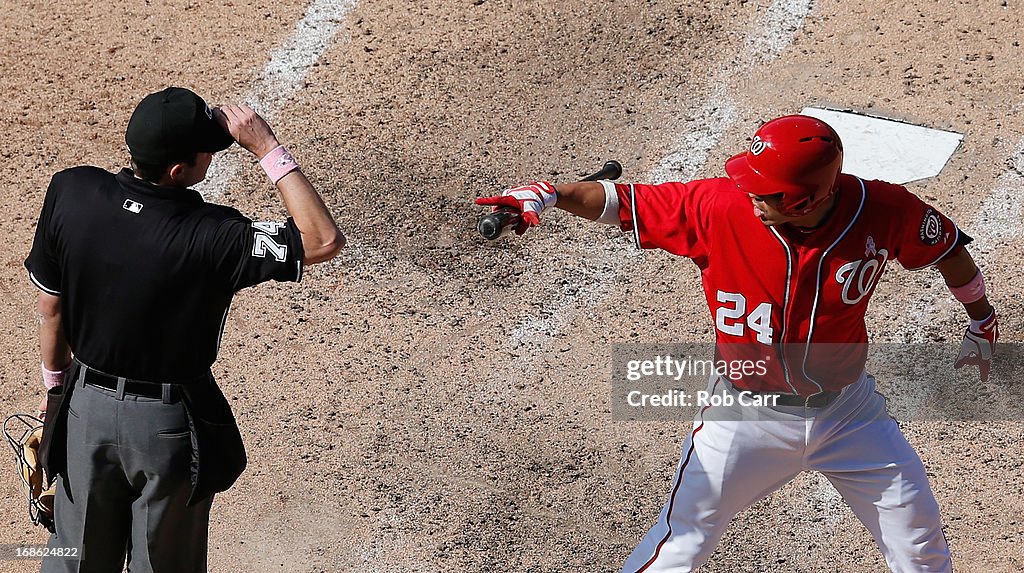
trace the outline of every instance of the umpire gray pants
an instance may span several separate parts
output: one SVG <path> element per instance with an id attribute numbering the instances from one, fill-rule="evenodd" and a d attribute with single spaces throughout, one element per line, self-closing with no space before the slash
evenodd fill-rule
<path id="1" fill-rule="evenodd" d="M 67 472 L 59 478 L 55 502 L 56 533 L 50 538 L 49 547 L 77 547 L 80 560 L 48 558 L 42 562 L 41 573 L 121 573 L 126 562 L 130 573 L 206 573 L 209 513 L 213 497 L 186 508 L 190 490 L 191 437 L 185 409 L 179 398 L 164 390 L 164 399 L 125 395 L 122 383 L 118 392 L 84 385 L 80 376 L 72 396 L 68 415 Z"/>

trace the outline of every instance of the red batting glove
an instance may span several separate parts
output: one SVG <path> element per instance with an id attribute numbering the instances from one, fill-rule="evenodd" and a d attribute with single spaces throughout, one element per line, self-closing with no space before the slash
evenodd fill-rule
<path id="1" fill-rule="evenodd" d="M 995 310 L 991 315 L 979 324 L 973 324 L 966 330 L 959 355 L 954 367 L 958 370 L 966 365 L 979 367 L 982 382 L 987 382 L 989 377 L 993 352 L 996 343 L 998 339 L 998 325 Z"/>
<path id="2" fill-rule="evenodd" d="M 489 205 L 493 207 L 492 211 L 506 210 L 512 210 L 520 214 L 520 219 L 515 230 L 518 235 L 522 235 L 531 227 L 539 225 L 541 212 L 555 204 L 557 197 L 555 188 L 550 182 L 534 182 L 507 190 L 500 195 L 476 199 L 475 203 L 479 205 Z"/>

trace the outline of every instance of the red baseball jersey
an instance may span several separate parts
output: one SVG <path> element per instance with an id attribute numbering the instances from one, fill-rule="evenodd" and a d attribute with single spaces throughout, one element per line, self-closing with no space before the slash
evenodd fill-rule
<path id="1" fill-rule="evenodd" d="M 833 211 L 824 225 L 807 233 L 785 226 L 767 227 L 756 216 L 750 199 L 728 177 L 657 185 L 617 185 L 622 230 L 632 233 L 639 248 L 659 248 L 691 259 L 700 267 L 703 289 L 717 331 L 716 359 L 740 366 L 735 361 L 759 361 L 767 367 L 732 379 L 738 388 L 809 395 L 822 390 L 835 391 L 856 381 L 865 366 L 867 347 L 865 313 L 871 296 L 887 263 L 895 258 L 906 270 L 924 269 L 955 253 L 969 239 L 947 218 L 901 186 L 878 181 L 867 181 L 843 174 Z"/>

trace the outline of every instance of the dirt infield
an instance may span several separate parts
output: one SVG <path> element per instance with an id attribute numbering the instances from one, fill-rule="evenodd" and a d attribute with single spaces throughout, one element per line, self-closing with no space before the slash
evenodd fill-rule
<path id="1" fill-rule="evenodd" d="M 815 2 L 775 56 L 745 42 L 782 2 L 658 0 L 631 3 L 482 0 L 360 0 L 297 90 L 282 101 L 273 123 L 339 219 L 350 245 L 333 263 L 309 268 L 300 285 L 269 284 L 241 292 L 233 304 L 214 372 L 237 414 L 250 454 L 250 467 L 233 489 L 217 497 L 211 529 L 210 570 L 299 572 L 614 571 L 654 521 L 667 493 L 689 423 L 613 422 L 610 411 L 611 344 L 713 340 L 694 265 L 663 253 L 636 253 L 626 235 L 554 212 L 532 236 L 486 244 L 475 235 L 472 198 L 536 178 L 571 181 L 614 157 L 625 165 L 624 180 L 643 181 L 679 146 L 685 131 L 707 129 L 716 137 L 694 174 L 715 175 L 761 121 L 812 104 L 838 104 L 962 132 L 965 141 L 940 176 L 910 185 L 979 240 L 975 251 L 1001 314 L 1001 341 L 1020 344 L 1024 320 L 1019 270 L 1024 121 L 1019 39 L 1024 9 L 1015 1 Z M 10 245 L 0 279 L 0 412 L 30 411 L 40 397 L 33 288 L 23 269 L 48 178 L 59 169 L 85 163 L 115 170 L 127 161 L 122 129 L 140 97 L 168 84 L 189 86 L 213 102 L 232 102 L 250 92 L 274 47 L 286 41 L 307 7 L 302 1 L 202 3 L 178 0 L 158 3 L 23 2 L 0 13 L 1 116 L 7 129 L 0 172 L 3 222 Z M 912 422 L 903 427 L 926 465 L 942 509 L 957 571 L 1024 571 L 1021 422 L 983 422 Z M 878 572 L 886 567 L 868 534 L 822 478 L 807 474 L 737 517 L 705 571 Z M 964 320 L 934 271 L 912 274 L 892 266 L 867 317 L 874 341 L 958 341 Z M 235 150 L 244 168 L 217 199 L 255 217 L 282 218 L 284 211 L 259 169 Z M 42 543 L 46 538 L 26 520 L 13 471 L 2 471 L 0 483 L 0 545 Z M 0 571 L 37 571 L 36 561 L 0 563 Z M 735 107 L 725 121 L 717 101 L 724 92 Z"/>

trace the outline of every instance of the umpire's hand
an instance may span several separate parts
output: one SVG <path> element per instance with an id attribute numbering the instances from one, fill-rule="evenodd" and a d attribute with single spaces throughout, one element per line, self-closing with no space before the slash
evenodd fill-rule
<path id="1" fill-rule="evenodd" d="M 249 106 L 243 105 L 226 105 L 213 109 L 214 117 L 222 127 L 244 148 L 252 153 L 257 157 L 261 158 L 280 145 L 273 131 L 267 122 Z"/>

